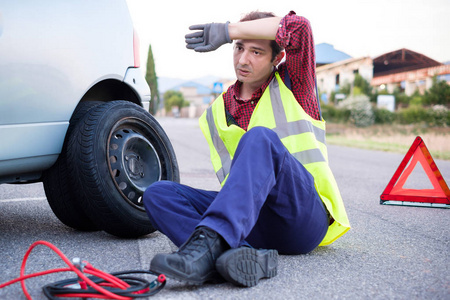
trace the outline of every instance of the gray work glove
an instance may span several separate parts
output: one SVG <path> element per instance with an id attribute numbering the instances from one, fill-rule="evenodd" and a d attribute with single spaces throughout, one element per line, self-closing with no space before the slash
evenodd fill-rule
<path id="1" fill-rule="evenodd" d="M 193 25 L 188 28 L 191 30 L 200 30 L 200 31 L 188 34 L 185 37 L 187 45 L 185 46 L 189 49 L 193 49 L 197 52 L 207 52 L 215 50 L 224 44 L 232 42 L 229 35 L 228 28 L 229 21 L 225 23 L 211 23 L 199 25 Z"/>

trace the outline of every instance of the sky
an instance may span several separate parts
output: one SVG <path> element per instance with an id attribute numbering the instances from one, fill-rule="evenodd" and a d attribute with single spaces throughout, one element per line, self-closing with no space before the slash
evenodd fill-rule
<path id="1" fill-rule="evenodd" d="M 388 52 L 404 48 L 423 54 L 440 62 L 450 62 L 450 0 L 294 0 L 267 0 L 229 0 L 225 1 L 203 0 L 127 0 L 129 10 L 140 39 L 141 66 L 145 71 L 148 49 L 151 44 L 157 76 L 186 79 L 194 79 L 206 76 L 214 76 L 231 79 L 235 78 L 232 60 L 232 44 L 226 44 L 214 52 L 197 53 L 185 47 L 184 35 L 190 32 L 188 26 L 213 22 L 222 23 L 227 21 L 236 22 L 246 13 L 255 10 L 272 12 L 279 16 L 284 16 L 291 10 L 309 19 L 312 27 L 315 43 L 327 43 L 355 58 L 366 56 L 375 57 Z"/>

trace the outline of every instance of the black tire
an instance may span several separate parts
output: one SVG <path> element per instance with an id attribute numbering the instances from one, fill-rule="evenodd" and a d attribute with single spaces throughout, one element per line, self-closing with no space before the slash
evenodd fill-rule
<path id="1" fill-rule="evenodd" d="M 87 101 L 79 103 L 74 112 L 71 118 L 61 153 L 56 162 L 51 168 L 44 172 L 42 180 L 47 200 L 52 210 L 58 219 L 64 224 L 77 230 L 86 231 L 93 231 L 99 229 L 89 218 L 82 207 L 80 200 L 75 197 L 69 181 L 69 176 L 67 168 L 67 150 L 70 137 L 78 121 L 92 108 L 105 102 L 97 101 Z"/>
<path id="2" fill-rule="evenodd" d="M 72 183 L 82 202 L 86 213 L 95 224 L 110 234 L 120 237 L 138 237 L 155 231 L 148 218 L 143 205 L 142 196 L 145 190 L 151 183 L 161 180 L 167 180 L 179 182 L 179 172 L 175 154 L 169 139 L 160 125 L 152 116 L 138 105 L 125 101 L 113 101 L 96 107 L 88 112 L 77 125 L 71 139 L 69 151 L 69 168 L 72 173 Z"/>

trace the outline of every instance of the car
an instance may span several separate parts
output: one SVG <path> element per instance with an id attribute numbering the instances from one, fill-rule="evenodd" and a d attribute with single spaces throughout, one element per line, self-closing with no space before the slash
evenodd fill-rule
<path id="1" fill-rule="evenodd" d="M 149 112 L 150 90 L 140 67 L 138 38 L 125 0 L 66 1 L 40 0 L 36 1 L 1 1 L 0 9 L 0 183 L 26 184 L 42 181 L 48 202 L 53 212 L 62 223 L 77 230 L 103 230 L 115 236 L 128 238 L 141 236 L 155 231 L 147 216 L 141 199 L 145 189 L 155 181 L 164 180 L 179 181 L 179 171 L 175 153 L 169 138 L 158 122 Z"/>

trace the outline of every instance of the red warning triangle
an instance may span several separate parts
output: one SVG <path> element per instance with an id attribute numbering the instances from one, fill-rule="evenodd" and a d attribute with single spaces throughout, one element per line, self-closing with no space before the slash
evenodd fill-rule
<path id="1" fill-rule="evenodd" d="M 418 202 L 426 203 L 450 205 L 450 191 L 445 181 L 421 137 L 418 136 L 415 140 L 395 173 L 380 197 L 380 204 L 384 204 L 384 202 L 391 200 L 397 201 Z M 418 163 L 420 163 L 431 183 L 433 187 L 432 189 L 407 189 L 403 188 L 406 181 Z"/>

